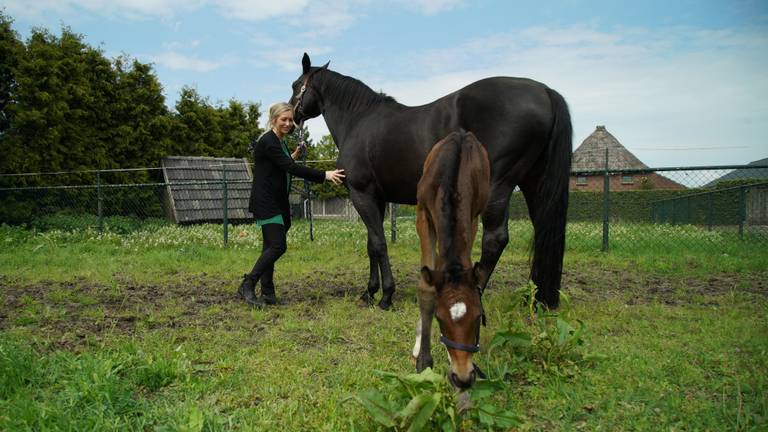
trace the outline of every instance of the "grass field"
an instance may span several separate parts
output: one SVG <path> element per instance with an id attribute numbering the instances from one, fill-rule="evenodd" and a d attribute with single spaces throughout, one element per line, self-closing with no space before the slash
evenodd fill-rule
<path id="1" fill-rule="evenodd" d="M 398 241 L 389 247 L 398 289 L 393 312 L 355 305 L 368 276 L 363 223 L 317 221 L 314 242 L 308 242 L 308 225 L 298 221 L 289 234 L 289 252 L 277 263 L 276 282 L 281 305 L 264 310 L 251 310 L 233 296 L 241 276 L 253 263 L 261 247 L 259 231 L 251 226 L 231 226 L 229 248 L 221 247 L 221 226 L 158 226 L 121 235 L 80 230 L 36 232 L 0 226 L 0 430 L 138 430 L 179 431 L 252 430 L 385 430 L 386 412 L 372 410 L 371 400 L 393 409 L 416 389 L 410 357 L 417 314 L 418 241 L 412 221 L 398 221 Z M 476 360 L 492 380 L 473 396 L 476 404 L 451 424 L 464 430 L 766 430 L 768 423 L 768 252 L 764 247 L 732 246 L 722 252 L 681 242 L 677 232 L 661 233 L 653 247 L 618 241 L 609 253 L 599 253 L 599 225 L 573 224 L 569 233 L 563 280 L 565 303 L 555 316 L 534 316 L 519 300 L 527 290 L 527 243 L 531 233 L 526 223 L 512 223 L 510 241 L 484 298 L 488 321 L 481 338 L 483 349 Z M 454 395 L 440 381 L 425 391 L 439 399 L 424 430 L 441 425 L 452 408 Z M 435 344 L 435 372 L 442 377 L 448 367 L 445 351 Z M 392 420 L 401 429 L 420 424 L 412 418 Z"/>

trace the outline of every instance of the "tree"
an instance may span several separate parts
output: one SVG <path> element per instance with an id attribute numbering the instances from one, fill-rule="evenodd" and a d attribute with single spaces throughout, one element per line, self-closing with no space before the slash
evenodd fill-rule
<path id="1" fill-rule="evenodd" d="M 21 151 L 18 141 L 14 140 L 9 133 L 12 122 L 12 112 L 13 96 L 16 86 L 16 69 L 24 48 L 12 26 L 12 20 L 0 11 L 0 152 L 3 156 L 0 160 L 0 172 L 6 173 L 16 171 L 15 162 L 19 160 Z"/>
<path id="2" fill-rule="evenodd" d="M 13 20 L 5 15 L 0 10 L 0 135 L 4 135 L 8 129 L 10 124 L 10 118 L 6 108 L 11 102 L 11 97 L 16 84 L 15 79 L 15 70 L 18 65 L 19 59 L 23 50 L 23 45 L 19 39 L 18 35 L 12 28 Z"/>
<path id="3" fill-rule="evenodd" d="M 170 112 L 166 106 L 161 84 L 149 64 L 144 64 L 121 55 L 113 61 L 117 76 L 115 91 L 114 112 L 110 154 L 113 161 L 119 161 L 123 167 L 157 166 L 160 158 L 173 148 L 173 143 L 170 137 L 171 127 Z"/>
<path id="4" fill-rule="evenodd" d="M 180 98 L 176 105 L 176 113 L 174 117 L 175 130 L 174 136 L 177 146 L 178 154 L 191 155 L 202 155 L 222 157 L 243 157 L 247 155 L 249 142 L 261 135 L 262 129 L 258 128 L 259 112 L 259 105 L 250 103 L 244 104 L 234 100 L 230 100 L 227 106 L 213 106 L 206 97 L 201 97 L 195 89 L 190 87 L 183 87 L 181 93 Z"/>
<path id="5" fill-rule="evenodd" d="M 16 84 L 12 93 L 13 104 L 8 107 L 12 120 L 9 137 L 23 148 L 23 152 L 13 162 L 14 171 L 46 171 L 79 170 L 111 166 L 107 144 L 112 125 L 112 107 L 115 73 L 110 64 L 101 51 L 83 44 L 81 36 L 64 27 L 60 38 L 43 29 L 34 29 L 19 60 L 16 70 Z"/>

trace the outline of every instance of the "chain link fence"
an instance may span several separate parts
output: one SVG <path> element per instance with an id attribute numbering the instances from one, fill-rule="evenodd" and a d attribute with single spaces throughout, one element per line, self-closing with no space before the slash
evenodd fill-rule
<path id="1" fill-rule="evenodd" d="M 693 249 L 724 253 L 746 247 L 760 248 L 768 245 L 768 165 L 747 165 L 741 166 L 677 167 L 634 170 L 572 171 L 569 201 L 568 249 L 652 251 Z M 522 194 L 514 193 L 510 207 L 511 220 L 529 218 Z"/>
<path id="2" fill-rule="evenodd" d="M 739 166 L 685 167 L 626 170 L 583 171 L 572 173 L 567 241 L 568 250 L 651 250 L 660 251 L 684 248 L 726 253 L 733 248 L 753 247 L 760 251 L 768 244 L 768 165 L 752 165 Z M 128 233 L 149 225 L 170 223 L 172 188 L 187 194 L 190 204 L 209 215 L 197 222 L 222 223 L 223 243 L 227 243 L 227 226 L 248 220 L 230 216 L 237 213 L 233 191 L 249 190 L 249 180 L 229 179 L 225 169 L 212 180 L 202 181 L 170 182 L 165 179 L 160 168 L 147 169 L 115 170 L 0 175 L 0 224 L 20 225 L 41 231 L 52 229 L 90 229 L 120 233 Z M 527 209 L 522 193 L 514 192 L 510 202 L 511 238 L 530 238 L 531 232 Z M 318 209 L 318 202 L 313 203 L 302 180 L 295 179 L 292 189 L 292 209 L 297 217 L 311 216 L 313 208 Z M 413 217 L 412 206 L 389 206 L 388 216 L 392 240 L 396 240 L 397 218 L 408 219 Z M 194 194 L 205 190 L 205 197 L 194 198 Z M 238 206 L 247 205 L 240 196 Z"/>

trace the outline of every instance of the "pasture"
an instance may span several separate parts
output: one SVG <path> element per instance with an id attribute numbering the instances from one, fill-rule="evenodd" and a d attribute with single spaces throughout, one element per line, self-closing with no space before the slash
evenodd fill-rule
<path id="1" fill-rule="evenodd" d="M 374 412 L 359 402 L 380 399 L 384 408 L 392 406 L 403 393 L 391 379 L 415 372 L 409 357 L 418 313 L 416 294 L 419 272 L 419 246 L 413 220 L 398 220 L 398 241 L 388 246 L 397 288 L 392 311 L 357 307 L 356 300 L 364 289 L 368 274 L 365 228 L 361 222 L 316 221 L 314 242 L 308 242 L 308 224 L 298 220 L 289 233 L 287 254 L 277 263 L 275 279 L 280 306 L 263 310 L 250 309 L 233 295 L 243 273 L 249 269 L 261 249 L 260 232 L 253 226 L 231 226 L 229 248 L 221 247 L 221 226 L 211 225 L 184 227 L 157 225 L 118 235 L 85 230 L 36 232 L 0 226 L 0 430 L 147 430 L 172 431 L 263 430 L 380 430 L 387 410 Z M 674 233 L 656 233 L 662 240 L 652 248 L 620 244 L 607 253 L 599 253 L 600 225 L 584 223 L 570 224 L 564 266 L 563 303 L 556 317 L 535 317 L 519 300 L 527 292 L 529 222 L 510 222 L 510 239 L 483 299 L 489 324 L 481 330 L 481 351 L 475 359 L 495 385 L 457 424 L 464 430 L 506 429 L 493 415 L 512 416 L 513 430 L 764 430 L 768 424 L 768 254 L 763 247 L 730 247 L 726 254 L 680 244 Z M 435 371 L 443 378 L 449 364 L 433 333 Z M 445 402 L 453 395 L 438 385 L 435 391 Z M 439 416 L 448 405 L 443 403 L 433 413 Z"/>

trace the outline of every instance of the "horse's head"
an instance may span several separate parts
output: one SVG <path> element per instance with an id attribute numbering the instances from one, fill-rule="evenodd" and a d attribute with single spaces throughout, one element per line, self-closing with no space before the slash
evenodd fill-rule
<path id="1" fill-rule="evenodd" d="M 475 367 L 472 358 L 473 353 L 479 351 L 479 337 L 483 311 L 479 286 L 480 276 L 480 266 L 476 263 L 474 268 L 464 269 L 460 265 L 452 266 L 444 270 L 432 270 L 425 266 L 421 271 L 422 278 L 428 284 L 436 288 L 435 315 L 438 321 L 441 333 L 440 341 L 446 346 L 451 364 L 451 369 L 449 373 L 449 381 L 457 388 L 465 389 L 470 387 L 474 384 L 476 377 Z"/>
<path id="2" fill-rule="evenodd" d="M 329 62 L 321 67 L 312 67 L 310 58 L 305 52 L 302 61 L 303 72 L 292 85 L 293 92 L 289 102 L 294 106 L 294 121 L 298 124 L 307 119 L 319 116 L 322 112 L 322 97 L 317 84 L 314 79 L 319 71 L 328 69 Z"/>

